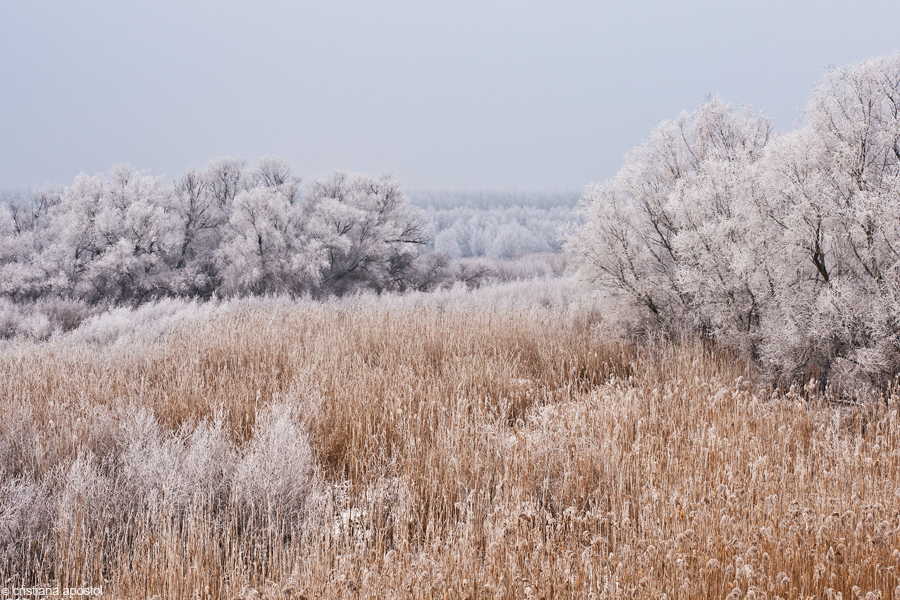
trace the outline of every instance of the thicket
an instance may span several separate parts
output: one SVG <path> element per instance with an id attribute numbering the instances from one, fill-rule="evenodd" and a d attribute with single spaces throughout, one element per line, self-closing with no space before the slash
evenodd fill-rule
<path id="1" fill-rule="evenodd" d="M 256 169 L 248 169 L 246 160 L 220 159 L 212 162 L 205 171 L 189 170 L 165 188 L 160 180 L 126 165 L 116 165 L 108 175 L 78 176 L 71 186 L 42 188 L 24 198 L 9 198 L 0 204 L 0 294 L 16 302 L 52 298 L 96 304 L 135 304 L 166 296 L 208 297 L 256 294 L 340 294 L 362 289 L 401 290 L 426 284 L 430 273 L 419 249 L 430 241 L 423 229 L 427 222 L 421 212 L 409 204 L 395 179 L 388 175 L 378 178 L 336 172 L 314 181 L 304 190 L 281 158 L 263 158 Z"/>
<path id="2" fill-rule="evenodd" d="M 900 53 L 831 71 L 814 89 L 802 126 L 788 134 L 777 134 L 766 115 L 746 109 L 737 111 L 714 96 L 694 112 L 660 124 L 642 145 L 631 152 L 616 177 L 591 189 L 582 200 L 587 223 L 570 238 L 568 248 L 578 256 L 581 271 L 611 297 L 608 315 L 617 314 L 631 332 L 650 331 L 678 335 L 687 330 L 739 350 L 745 359 L 762 365 L 773 381 L 785 383 L 814 378 L 841 394 L 886 387 L 900 367 Z"/>
<path id="3" fill-rule="evenodd" d="M 540 207 L 506 206 L 488 211 L 477 208 L 437 209 L 430 204 L 423 209 L 411 203 L 392 176 L 373 177 L 335 172 L 304 186 L 282 159 L 267 156 L 252 170 L 244 160 L 226 158 L 212 161 L 205 170 L 190 169 L 166 187 L 160 179 L 126 165 L 117 165 L 106 175 L 81 175 L 69 186 L 40 188 L 29 194 L 5 194 L 0 203 L 0 295 L 7 332 L 57 329 L 61 313 L 89 315 L 96 306 L 133 305 L 164 297 L 201 298 L 275 294 L 330 296 L 370 290 L 378 292 L 430 289 L 460 281 L 473 286 L 492 281 L 562 273 L 561 246 L 560 231 L 575 214 L 572 206 L 544 207 L 572 199 L 567 196 L 541 194 L 476 196 L 520 203 L 543 203 Z M 469 202 L 471 194 L 439 194 L 440 202 Z"/>

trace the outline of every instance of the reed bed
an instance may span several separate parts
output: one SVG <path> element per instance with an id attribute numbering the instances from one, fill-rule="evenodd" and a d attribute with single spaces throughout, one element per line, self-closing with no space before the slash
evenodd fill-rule
<path id="1" fill-rule="evenodd" d="M 121 326 L 125 334 L 101 337 L 102 316 L 44 342 L 15 341 L 5 344 L 0 355 L 0 569 L 4 585 L 99 586 L 109 598 L 175 598 L 900 598 L 900 393 L 862 406 L 836 406 L 803 390 L 775 394 L 756 385 L 746 365 L 697 343 L 636 345 L 611 341 L 593 302 L 561 283 L 529 283 L 478 291 L 321 302 L 275 300 L 175 306 L 165 328 Z"/>

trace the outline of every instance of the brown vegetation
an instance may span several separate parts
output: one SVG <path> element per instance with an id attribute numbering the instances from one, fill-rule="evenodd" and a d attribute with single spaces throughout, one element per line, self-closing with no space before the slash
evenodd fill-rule
<path id="1" fill-rule="evenodd" d="M 332 303 L 235 303 L 158 336 L 137 335 L 100 345 L 66 336 L 43 343 L 11 342 L 0 354 L 0 567 L 4 582 L 100 585 L 120 597 L 429 598 L 697 598 L 898 597 L 900 554 L 900 434 L 898 395 L 867 406 L 837 408 L 793 393 L 773 397 L 750 384 L 743 365 L 689 343 L 674 347 L 634 347 L 604 341 L 590 306 L 560 301 L 493 307 L 459 292 L 444 299 L 350 299 Z M 297 474 L 272 467 L 281 451 L 294 452 Z M 208 465 L 184 481 L 177 477 L 198 461 Z M 250 483 L 266 491 L 254 498 Z"/>

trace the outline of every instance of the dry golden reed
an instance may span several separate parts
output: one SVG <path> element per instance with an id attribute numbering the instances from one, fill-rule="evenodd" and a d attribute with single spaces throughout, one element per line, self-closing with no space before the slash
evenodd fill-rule
<path id="1" fill-rule="evenodd" d="M 460 298 L 450 301 L 363 298 L 329 303 L 295 302 L 237 303 L 185 322 L 161 335 L 133 335 L 103 345 L 65 336 L 45 343 L 12 342 L 0 354 L 0 477 L 0 526 L 5 527 L 4 582 L 103 585 L 108 597 L 161 598 L 900 598 L 900 429 L 897 394 L 866 406 L 838 407 L 800 393 L 773 394 L 754 387 L 744 365 L 696 344 L 638 346 L 612 343 L 600 334 L 596 312 L 571 302 L 493 306 Z M 183 483 L 163 466 L 142 476 L 146 464 L 185 466 L 205 459 L 209 484 Z M 30 491 L 45 503 L 45 523 L 16 523 L 15 500 Z M 256 482 L 266 490 L 259 501 L 240 499 L 238 480 Z M 290 472 L 270 469 L 281 447 L 295 453 Z M 127 495 L 141 477 L 163 479 Z"/>

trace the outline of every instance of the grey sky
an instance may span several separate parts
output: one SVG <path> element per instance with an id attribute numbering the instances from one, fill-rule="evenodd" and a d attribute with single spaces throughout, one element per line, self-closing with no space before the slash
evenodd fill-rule
<path id="1" fill-rule="evenodd" d="M 790 129 L 825 67 L 855 62 L 899 50 L 900 2 L 746 2 L 434 1 L 208 2 L 82 1 L 32 2 L 0 0 L 0 189 L 27 188 L 44 182 L 69 183 L 81 170 L 93 174 L 124 161 L 168 178 L 220 156 L 256 158 L 274 153 L 284 157 L 307 179 L 337 168 L 375 174 L 391 170 L 408 189 L 576 190 L 615 174 L 624 153 L 644 139 L 655 124 L 699 105 L 710 92 L 730 102 L 763 108 L 783 130 Z"/>

